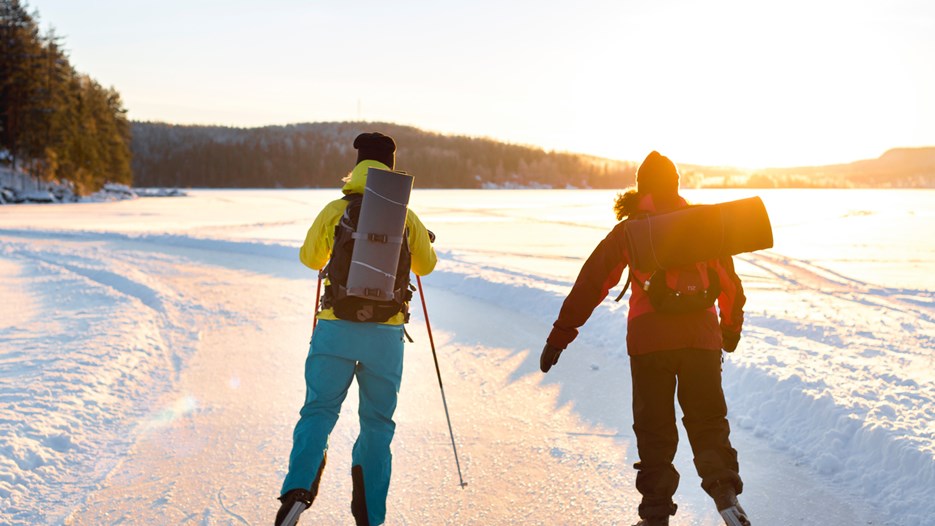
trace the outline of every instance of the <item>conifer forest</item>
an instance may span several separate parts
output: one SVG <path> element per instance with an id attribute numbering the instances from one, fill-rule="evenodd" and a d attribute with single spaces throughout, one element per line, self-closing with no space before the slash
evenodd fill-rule
<path id="1" fill-rule="evenodd" d="M 0 0 L 0 164 L 47 182 L 56 181 L 70 183 L 78 194 L 86 194 L 97 190 L 107 182 L 130 184 L 132 180 L 130 142 L 130 125 L 119 93 L 113 88 L 104 87 L 89 75 L 79 72 L 71 65 L 63 39 L 52 29 L 42 32 L 37 13 L 21 0 Z"/>

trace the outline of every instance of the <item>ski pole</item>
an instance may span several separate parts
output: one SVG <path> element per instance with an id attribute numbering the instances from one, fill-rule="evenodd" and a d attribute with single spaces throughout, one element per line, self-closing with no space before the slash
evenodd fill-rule
<path id="1" fill-rule="evenodd" d="M 317 286 L 316 293 L 315 306 L 315 310 L 313 318 L 313 333 L 317 324 L 317 316 L 319 308 L 320 294 L 321 290 L 322 280 L 321 273 L 319 273 L 318 281 Z"/>
<path id="2" fill-rule="evenodd" d="M 468 485 L 463 479 L 454 438 L 450 417 L 442 382 L 437 356 L 430 324 L 422 285 L 420 276 L 416 275 L 416 278 L 421 300 L 432 353 L 445 412 L 455 460 L 458 472 L 460 485 L 463 489 Z"/>

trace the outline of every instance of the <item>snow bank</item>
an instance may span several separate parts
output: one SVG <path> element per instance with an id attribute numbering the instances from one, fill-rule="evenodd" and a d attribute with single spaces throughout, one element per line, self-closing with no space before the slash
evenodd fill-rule
<path id="1" fill-rule="evenodd" d="M 49 233 L 22 239 L 0 231 L 0 318 L 10 323 L 0 326 L 0 340 L 3 344 L 3 373 L 0 383 L 0 514 L 11 524 L 60 523 L 61 506 L 46 506 L 42 503 L 82 500 L 120 462 L 124 452 L 135 440 L 137 423 L 144 419 L 152 399 L 170 385 L 197 338 L 197 328 L 188 326 L 192 306 L 131 261 L 115 260 L 90 243 L 79 249 L 67 248 Z"/>
<path id="2" fill-rule="evenodd" d="M 806 464 L 835 483 L 844 486 L 865 497 L 887 516 L 900 518 L 900 524 L 919 525 L 929 524 L 935 510 L 931 492 L 935 485 L 935 460 L 926 448 L 930 443 L 921 443 L 922 437 L 914 436 L 862 417 L 849 404 L 839 404 L 827 389 L 816 390 L 814 384 L 794 375 L 783 377 L 752 366 L 730 367 L 725 374 L 725 390 L 731 410 L 731 419 L 741 427 L 768 441 L 775 448 L 788 451 L 796 461 Z"/>
<path id="3" fill-rule="evenodd" d="M 175 188 L 156 188 L 134 189 L 127 185 L 114 183 L 106 183 L 98 192 L 85 196 L 75 196 L 73 185 L 69 182 L 45 182 L 21 172 L 15 172 L 7 168 L 0 167 L 0 204 L 49 204 L 78 202 L 93 203 L 108 202 L 146 197 L 171 197 L 186 196 L 185 192 Z"/>
<path id="4" fill-rule="evenodd" d="M 135 188 L 134 191 L 139 197 L 179 197 L 186 196 L 187 193 L 177 188 Z"/>

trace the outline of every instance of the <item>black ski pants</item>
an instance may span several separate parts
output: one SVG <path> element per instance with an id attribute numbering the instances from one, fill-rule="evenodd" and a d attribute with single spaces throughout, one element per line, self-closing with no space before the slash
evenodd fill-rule
<path id="1" fill-rule="evenodd" d="M 726 404 L 721 384 L 721 351 L 693 349 L 679 349 L 653 352 L 630 357 L 633 395 L 633 413 L 639 460 L 634 466 L 637 470 L 636 485 L 642 497 L 638 515 L 644 518 L 674 515 L 676 508 L 672 498 L 679 484 L 679 475 L 672 463 L 677 449 L 678 439 L 674 401 L 676 394 L 684 415 L 682 420 L 692 448 L 696 470 L 702 481 L 702 488 L 710 494 L 718 485 L 731 486 L 740 494 L 742 488 L 736 451 L 730 446 Z"/>

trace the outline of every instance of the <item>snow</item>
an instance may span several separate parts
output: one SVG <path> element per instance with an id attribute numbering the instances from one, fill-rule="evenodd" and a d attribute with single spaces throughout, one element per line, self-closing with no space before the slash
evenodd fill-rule
<path id="1" fill-rule="evenodd" d="M 0 524 L 257 524 L 271 521 L 291 442 L 291 433 L 304 392 L 302 372 L 314 305 L 314 274 L 297 263 L 297 248 L 316 213 L 337 190 L 193 190 L 186 198 L 0 207 Z M 388 524 L 633 524 L 638 502 L 631 465 L 637 460 L 630 419 L 629 366 L 624 346 L 626 304 L 606 299 L 549 375 L 538 372 L 538 352 L 583 260 L 614 223 L 611 191 L 416 190 L 411 206 L 438 236 L 439 267 L 423 281 L 466 487 L 460 490 L 421 311 L 414 307 L 399 407 Z M 723 380 L 746 488 L 740 500 L 758 525 L 815 524 L 926 525 L 935 514 L 935 322 L 935 216 L 932 191 L 828 190 L 685 191 L 694 202 L 717 202 L 760 194 L 772 214 L 776 248 L 735 258 L 748 295 L 744 335 L 737 352 L 726 356 Z M 349 454 L 356 432 L 356 395 L 352 390 L 334 433 L 321 495 L 308 516 L 319 524 L 349 524 Z M 721 521 L 698 485 L 685 436 L 675 462 L 682 476 L 674 525 L 716 525 Z"/>
<path id="2" fill-rule="evenodd" d="M 103 202 L 134 199 L 141 197 L 174 197 L 187 195 L 184 191 L 174 188 L 146 188 L 134 189 L 124 184 L 110 183 L 104 184 L 101 189 L 89 195 L 79 196 L 74 194 L 74 184 L 69 181 L 59 181 L 45 182 L 40 180 L 25 173 L 0 166 L 0 205 L 4 204 L 23 203 L 31 204 L 40 203 L 50 204 L 83 202 L 84 203 Z"/>

